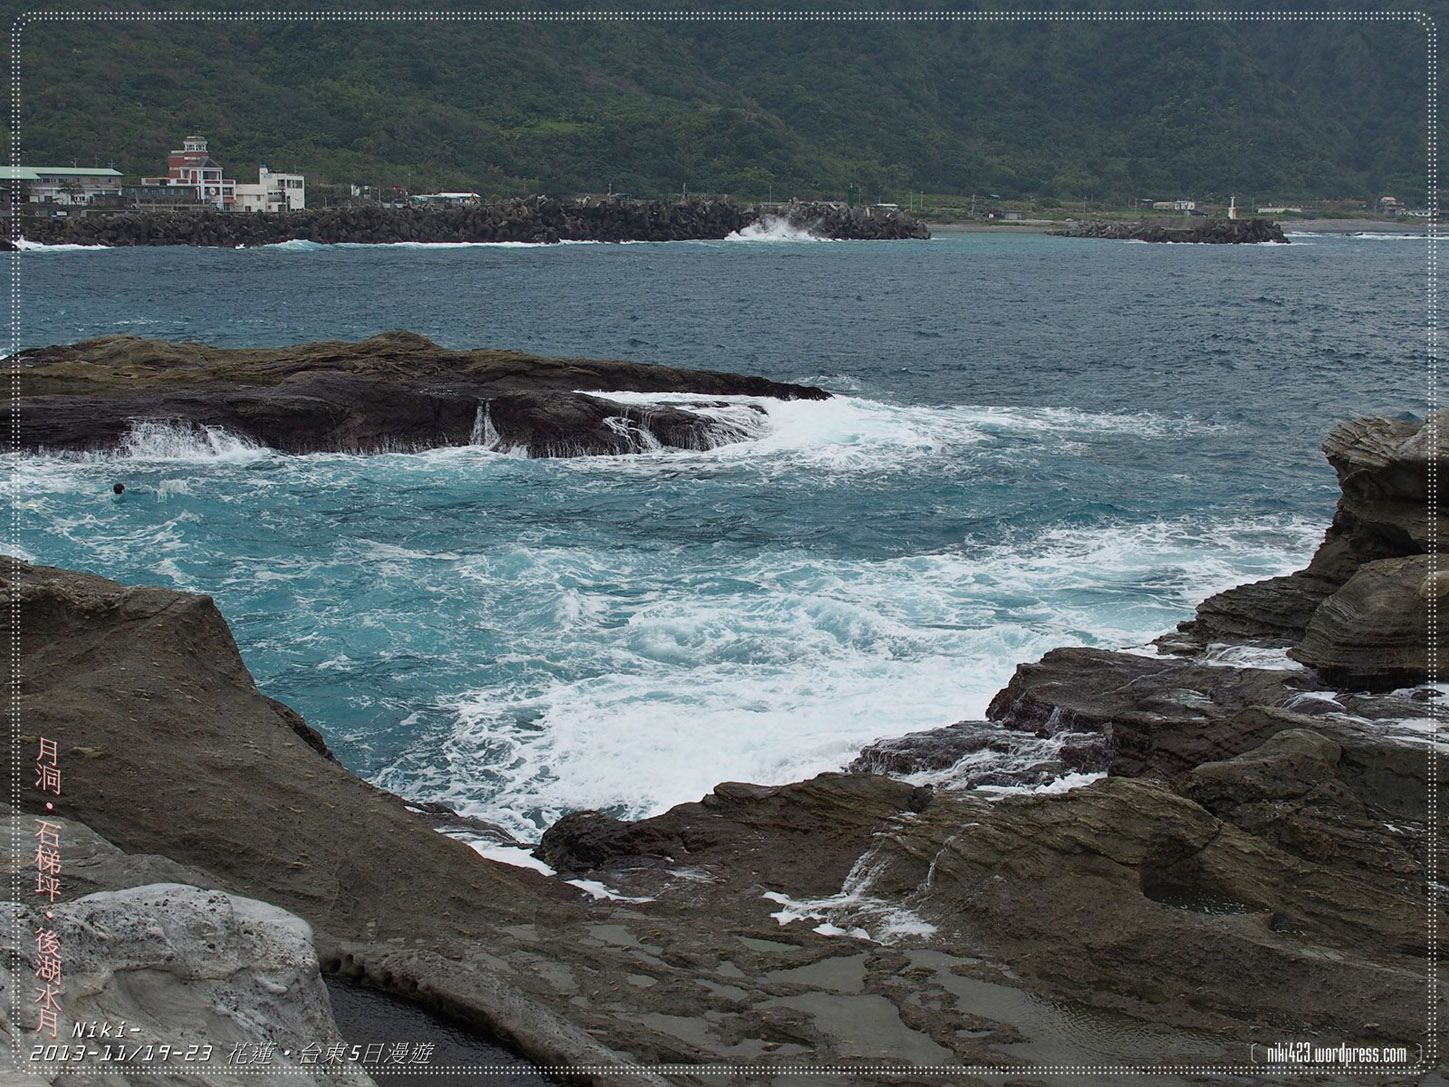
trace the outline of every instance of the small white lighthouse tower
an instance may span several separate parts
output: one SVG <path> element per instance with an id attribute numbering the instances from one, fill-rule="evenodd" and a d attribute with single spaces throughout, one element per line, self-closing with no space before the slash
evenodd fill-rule
<path id="1" fill-rule="evenodd" d="M 1234 193 L 1230 198 L 1230 206 L 1228 210 L 1228 218 L 1235 221 L 1238 217 L 1238 209 L 1236 208 L 1235 197 Z"/>

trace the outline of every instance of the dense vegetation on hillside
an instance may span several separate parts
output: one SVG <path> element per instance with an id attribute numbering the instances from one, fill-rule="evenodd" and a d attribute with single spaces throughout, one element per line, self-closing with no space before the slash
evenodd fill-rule
<path id="1" fill-rule="evenodd" d="M 530 192 L 728 193 L 738 198 L 809 197 L 907 200 L 911 192 L 1002 194 L 1125 204 L 1142 197 L 1254 201 L 1373 198 L 1388 191 L 1413 202 L 1424 200 L 1426 35 L 1415 22 L 881 21 L 318 21 L 314 20 L 149 22 L 100 18 L 28 23 L 20 34 L 20 150 L 25 163 L 112 164 L 130 175 L 164 172 L 165 153 L 190 131 L 203 133 L 229 174 L 245 181 L 259 163 L 306 172 L 310 183 L 472 189 L 489 196 Z"/>

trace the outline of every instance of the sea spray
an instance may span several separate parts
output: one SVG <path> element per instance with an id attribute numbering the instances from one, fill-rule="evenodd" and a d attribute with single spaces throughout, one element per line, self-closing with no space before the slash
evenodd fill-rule
<path id="1" fill-rule="evenodd" d="M 138 460 L 225 461 L 246 461 L 267 453 L 266 447 L 216 426 L 206 426 L 175 419 L 151 419 L 135 421 L 119 443 L 122 456 Z"/>
<path id="2" fill-rule="evenodd" d="M 788 218 L 782 216 L 765 215 L 758 222 L 750 224 L 726 236 L 725 241 L 764 242 L 820 242 L 828 240 L 811 233 L 811 228 L 814 224 L 807 226 L 794 225 Z"/>

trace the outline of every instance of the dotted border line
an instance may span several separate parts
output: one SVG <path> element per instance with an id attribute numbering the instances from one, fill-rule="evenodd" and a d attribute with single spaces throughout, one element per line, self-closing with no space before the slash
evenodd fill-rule
<path id="1" fill-rule="evenodd" d="M 1437 25 L 1427 18 L 1424 23 L 1427 36 L 1426 171 L 1430 213 L 1426 259 L 1427 294 L 1428 416 L 1425 423 L 1429 445 L 1426 488 L 1428 523 L 1426 538 L 1431 584 L 1437 584 L 1439 570 L 1437 529 L 1439 509 L 1437 452 L 1439 448 L 1438 397 L 1438 290 L 1437 231 L 1438 209 Z M 1433 724 L 1426 750 L 1427 768 L 1426 818 L 1429 826 L 1429 846 L 1426 867 L 1427 952 L 1426 957 L 1427 1043 L 1425 1059 L 1430 1068 L 1438 1065 L 1438 899 L 1438 781 L 1440 724 L 1445 711 L 1436 701 L 1429 716 Z M 1432 591 L 1427 595 L 1426 670 L 1431 682 L 1439 679 L 1439 647 L 1438 643 L 1439 597 Z"/>
<path id="2" fill-rule="evenodd" d="M 1040 22 L 1295 22 L 1416 22 L 1431 28 L 1434 21 L 1421 11 L 1243 11 L 1221 10 L 1171 12 L 1161 11 L 1079 12 L 1024 11 L 1020 13 L 987 11 L 904 12 L 898 11 L 831 11 L 807 10 L 772 12 L 746 11 L 699 12 L 582 10 L 577 12 L 523 11 L 302 11 L 283 12 L 35 11 L 24 13 L 14 21 L 12 34 L 31 23 L 81 21 L 132 22 L 534 22 L 544 23 L 614 21 L 635 22 Z"/>
<path id="3" fill-rule="evenodd" d="M 685 23 L 689 22 L 978 23 L 1015 22 L 1109 23 L 1114 22 L 1415 22 L 1426 31 L 1427 181 L 1430 214 L 1427 247 L 1428 377 L 1426 428 L 1431 451 L 1437 449 L 1437 211 L 1437 23 L 1423 11 L 1221 11 L 1027 12 L 963 11 L 934 12 L 746 11 L 708 12 L 589 11 L 571 12 L 410 11 L 186 12 L 31 11 L 16 18 L 11 29 L 11 167 L 20 166 L 20 39 L 26 25 L 86 21 L 145 22 L 340 22 L 424 23 L 459 22 L 542 23 L 596 22 Z M 1437 1067 L 1438 1047 L 1437 803 L 1439 723 L 1445 711 L 1435 704 L 1429 713 L 1434 724 L 1427 748 L 1429 846 L 1427 862 L 1427 1044 L 1417 1065 L 1403 1067 L 1380 1065 L 1173 1065 L 1131 1066 L 1085 1065 L 892 1065 L 866 1066 L 714 1065 L 538 1065 L 542 1073 L 641 1076 L 659 1074 L 712 1075 L 785 1075 L 898 1074 L 938 1075 L 1027 1073 L 1109 1075 L 1323 1073 L 1421 1074 Z M 11 639 L 9 676 L 13 798 L 18 810 L 20 795 L 19 742 L 20 613 L 17 581 L 20 522 L 18 469 L 11 470 L 9 631 Z M 20 253 L 17 244 L 11 254 L 11 328 L 10 349 L 11 451 L 19 452 Z M 1438 471 L 1435 456 L 1429 456 L 1427 488 L 1429 568 L 1437 576 Z M 1438 598 L 1430 592 L 1427 602 L 1427 671 L 1430 681 L 1438 680 Z M 485 1065 L 409 1069 L 410 1074 L 470 1072 L 484 1076 L 517 1072 Z M 12 827 L 12 901 L 20 902 L 20 820 Z M 317 1074 L 318 1068 L 227 1068 L 227 1075 Z M 115 1074 L 117 1069 L 21 1064 L 18 1048 L 14 1055 L 16 1070 L 62 1067 L 66 1074 Z M 10 185 L 10 237 L 18 243 L 18 186 Z M 12 985 L 12 1022 L 18 1021 L 19 985 Z M 154 1070 L 126 1067 L 127 1074 L 147 1074 Z M 18 911 L 11 935 L 18 949 Z M 175 1074 L 174 1066 L 154 1069 L 156 1074 Z"/>
<path id="4" fill-rule="evenodd" d="M 20 505 L 18 462 L 13 457 L 8 487 L 10 501 L 8 573 L 10 577 L 6 629 L 10 644 L 5 680 L 7 699 L 6 709 L 10 727 L 11 794 L 18 817 L 21 786 L 20 761 L 20 615 L 18 576 L 19 569 Z M 11 416 L 9 442 L 12 452 L 19 451 L 19 395 L 20 275 L 18 186 L 13 180 L 9 187 L 10 289 L 10 370 L 9 393 Z M 10 53 L 12 93 L 10 116 L 11 145 L 10 166 L 19 167 L 20 95 L 20 28 L 18 23 L 12 31 Z M 21 902 L 21 819 L 14 818 L 11 830 L 11 901 Z M 19 1022 L 19 986 L 12 984 L 10 1022 Z M 12 923 L 12 946 L 18 950 L 20 933 L 18 912 Z M 18 1046 L 14 1061 L 19 1068 Z"/>
<path id="5" fill-rule="evenodd" d="M 842 1075 L 923 1076 L 955 1077 L 964 1074 L 1008 1076 L 1029 1074 L 1138 1076 L 1191 1075 L 1291 1075 L 1320 1077 L 1341 1074 L 1389 1077 L 1421 1076 L 1432 1070 L 1421 1064 L 1268 1064 L 1243 1066 L 1193 1065 L 1118 1067 L 1083 1065 L 823 1065 L 603 1064 L 535 1065 L 529 1068 L 512 1065 L 362 1065 L 338 1070 L 311 1065 L 295 1068 L 195 1064 L 177 1064 L 148 1068 L 126 1063 L 107 1068 L 77 1067 L 61 1063 L 25 1066 L 32 1073 L 69 1076 L 91 1074 L 112 1076 L 154 1073 L 167 1075 L 212 1073 L 230 1076 L 326 1075 L 339 1077 L 366 1074 L 517 1076 L 530 1073 L 560 1076 L 656 1077 L 662 1075 L 706 1076 L 837 1077 Z"/>

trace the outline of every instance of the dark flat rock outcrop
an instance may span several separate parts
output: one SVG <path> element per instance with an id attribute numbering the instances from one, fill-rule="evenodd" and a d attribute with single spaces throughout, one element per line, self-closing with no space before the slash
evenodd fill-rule
<path id="1" fill-rule="evenodd" d="M 823 390 L 746 376 L 603 360 L 550 359 L 496 350 L 452 351 L 410 332 L 387 332 L 358 343 L 321 342 L 276 349 L 230 349 L 119 336 L 21 352 L 12 361 L 18 372 L 19 400 L 0 409 L 2 426 L 18 411 L 19 448 L 56 450 L 102 448 L 123 441 L 139 421 L 160 421 L 195 428 L 213 427 L 282 451 L 370 451 L 484 443 L 498 449 L 521 448 L 536 456 L 632 453 L 661 446 L 702 450 L 750 436 L 748 426 L 725 422 L 710 414 L 708 396 L 741 395 L 787 399 L 826 399 Z M 609 391 L 701 394 L 700 402 L 641 406 L 608 399 Z"/>
<path id="2" fill-rule="evenodd" d="M 1096 238 L 1168 243 L 1248 244 L 1269 242 L 1286 243 L 1281 228 L 1271 220 L 1255 218 L 1233 220 L 1191 217 L 1167 220 L 1115 221 L 1079 221 L 1049 232 L 1057 236 L 1077 238 Z"/>
<path id="3" fill-rule="evenodd" d="M 1231 818 L 1221 818 L 1165 783 L 1112 778 L 1061 795 L 1008 797 L 993 802 L 959 790 L 937 790 L 926 804 L 886 803 L 866 835 L 858 801 L 872 792 L 885 799 L 875 776 L 822 775 L 812 781 L 746 793 L 732 785 L 719 803 L 683 806 L 615 833 L 609 849 L 591 853 L 583 871 L 633 894 L 735 923 L 760 896 L 782 905 L 780 940 L 801 941 L 812 929 L 853 934 L 872 962 L 891 964 L 892 974 L 867 976 L 866 990 L 895 1001 L 901 1018 L 962 1061 L 984 1041 L 1009 1039 L 1010 1016 L 991 1023 L 992 986 L 1004 980 L 991 964 L 1008 964 L 1014 978 L 1047 1007 L 1073 1007 L 1091 1023 L 1126 1014 L 1162 1060 L 1190 1060 L 1194 1045 L 1212 1053 L 1211 1036 L 1263 1021 L 1361 1035 L 1367 1020 L 1399 1037 L 1411 1036 L 1422 1015 L 1422 970 L 1427 941 L 1421 901 L 1422 873 L 1402 847 L 1385 863 L 1398 877 L 1392 889 L 1376 885 L 1377 868 L 1346 878 L 1332 850 L 1313 861 L 1278 822 L 1268 821 L 1290 850 L 1236 824 L 1254 825 L 1248 795 L 1234 805 L 1222 789 L 1214 798 Z M 564 857 L 586 823 L 556 826 L 553 856 Z M 695 835 L 695 847 L 660 865 L 657 845 Z M 851 848 L 803 853 L 799 844 L 823 838 Z M 1332 777 L 1331 743 L 1311 753 Z M 1322 781 L 1299 767 L 1304 792 Z M 834 821 L 860 829 L 837 835 Z M 1367 827 L 1359 845 L 1375 840 Z"/>

